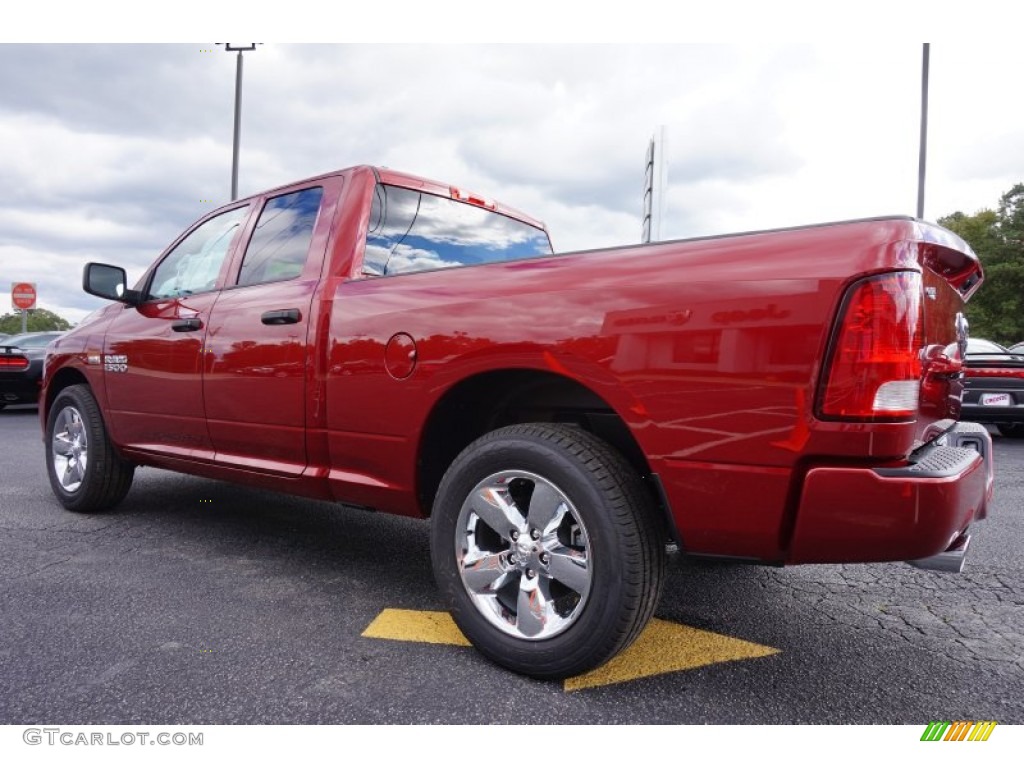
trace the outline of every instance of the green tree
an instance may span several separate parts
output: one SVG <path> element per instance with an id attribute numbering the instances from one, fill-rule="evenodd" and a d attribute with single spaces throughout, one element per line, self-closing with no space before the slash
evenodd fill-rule
<path id="1" fill-rule="evenodd" d="M 39 308 L 28 311 L 27 330 L 32 332 L 39 331 L 60 331 L 69 330 L 72 326 L 70 322 L 55 313 L 45 309 Z M 21 333 L 22 321 L 20 312 L 13 312 L 0 316 L 0 333 L 9 334 Z"/>
<path id="2" fill-rule="evenodd" d="M 939 219 L 938 223 L 955 232 L 969 243 L 981 260 L 985 273 L 985 282 L 968 304 L 966 313 L 970 323 L 970 332 L 973 337 L 989 339 L 1007 345 L 1024 340 L 1024 183 L 1018 183 L 1001 197 L 997 209 L 984 209 L 970 216 L 957 212 Z"/>

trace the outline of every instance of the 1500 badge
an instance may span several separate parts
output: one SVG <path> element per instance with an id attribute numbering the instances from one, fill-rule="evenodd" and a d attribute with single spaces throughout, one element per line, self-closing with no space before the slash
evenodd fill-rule
<path id="1" fill-rule="evenodd" d="M 107 372 L 122 373 L 127 371 L 128 367 L 128 359 L 127 355 L 104 355 L 104 370 Z"/>

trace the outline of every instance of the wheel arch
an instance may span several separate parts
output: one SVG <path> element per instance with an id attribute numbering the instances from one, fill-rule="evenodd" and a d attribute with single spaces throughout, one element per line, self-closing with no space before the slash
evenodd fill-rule
<path id="1" fill-rule="evenodd" d="M 52 404 L 63 390 L 73 385 L 84 384 L 90 387 L 98 397 L 92 383 L 82 371 L 73 367 L 64 367 L 54 373 L 47 385 L 45 399 L 41 404 L 40 418 L 43 425 L 47 423 Z"/>
<path id="2" fill-rule="evenodd" d="M 417 450 L 416 485 L 419 505 L 425 516 L 429 514 L 444 473 L 461 451 L 480 436 L 499 428 L 521 423 L 546 422 L 575 424 L 602 439 L 618 451 L 648 485 L 654 503 L 670 531 L 674 531 L 671 512 L 643 451 L 623 418 L 610 403 L 589 387 L 561 373 L 529 368 L 517 368 L 487 371 L 470 376 L 453 385 L 436 401 L 424 423 Z"/>

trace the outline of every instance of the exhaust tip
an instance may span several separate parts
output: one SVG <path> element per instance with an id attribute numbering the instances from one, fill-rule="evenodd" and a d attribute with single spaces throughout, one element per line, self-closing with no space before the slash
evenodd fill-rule
<path id="1" fill-rule="evenodd" d="M 921 569 L 938 571 L 950 573 L 958 573 L 962 572 L 966 555 L 971 538 L 968 534 L 963 534 L 945 551 L 927 558 L 905 561 L 911 565 Z"/>

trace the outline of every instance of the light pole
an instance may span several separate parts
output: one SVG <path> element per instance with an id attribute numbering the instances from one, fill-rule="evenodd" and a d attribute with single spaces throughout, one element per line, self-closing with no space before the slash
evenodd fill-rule
<path id="1" fill-rule="evenodd" d="M 243 64 L 243 52 L 248 51 L 254 51 L 257 44 L 252 43 L 245 45 L 223 44 L 227 52 L 237 52 L 234 116 L 233 147 L 231 190 L 231 200 L 237 200 L 238 172 L 240 135 L 241 99 Z"/>
<path id="2" fill-rule="evenodd" d="M 920 130 L 918 190 L 916 215 L 919 220 L 924 218 L 924 196 L 927 143 L 928 93 L 929 64 L 930 44 L 924 43 L 922 57 L 921 121 Z"/>

